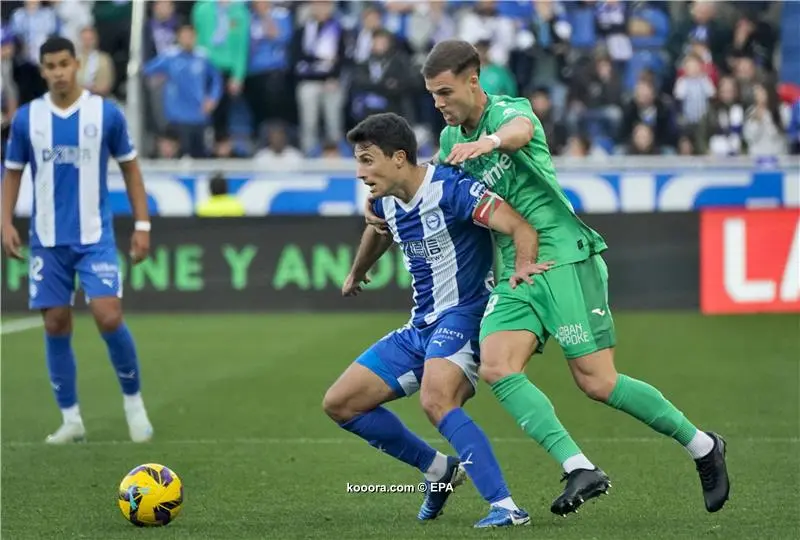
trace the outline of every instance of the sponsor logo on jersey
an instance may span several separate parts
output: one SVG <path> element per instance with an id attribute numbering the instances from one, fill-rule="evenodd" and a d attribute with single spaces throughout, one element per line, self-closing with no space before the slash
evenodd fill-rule
<path id="1" fill-rule="evenodd" d="M 46 148 L 42 150 L 42 159 L 44 163 L 52 162 L 55 164 L 70 164 L 78 166 L 82 163 L 86 163 L 92 160 L 92 152 L 88 149 L 82 149 L 76 146 L 58 145 L 52 148 Z"/>

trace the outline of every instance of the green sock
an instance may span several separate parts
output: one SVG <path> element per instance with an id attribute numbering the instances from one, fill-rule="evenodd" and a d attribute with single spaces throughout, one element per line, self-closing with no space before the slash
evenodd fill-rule
<path id="1" fill-rule="evenodd" d="M 561 464 L 569 458 L 583 453 L 559 421 L 556 415 L 552 404 L 545 394 L 532 384 L 524 374 L 514 374 L 505 377 L 491 385 L 492 390 L 503 407 L 507 410 L 529 437 L 533 439 Z"/>
<path id="2" fill-rule="evenodd" d="M 641 421 L 656 431 L 674 439 L 684 446 L 688 445 L 698 430 L 682 413 L 655 388 L 644 382 L 619 374 L 614 388 L 608 400 L 608 405 L 625 412 Z"/>

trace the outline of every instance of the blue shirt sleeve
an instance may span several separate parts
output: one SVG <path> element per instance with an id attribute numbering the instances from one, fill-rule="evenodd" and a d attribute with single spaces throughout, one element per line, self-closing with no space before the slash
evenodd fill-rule
<path id="1" fill-rule="evenodd" d="M 385 219 L 385 215 L 383 206 L 382 199 L 376 199 L 371 204 L 372 211 L 376 214 L 375 215 L 381 219 Z"/>
<path id="2" fill-rule="evenodd" d="M 14 170 L 22 170 L 31 160 L 28 121 L 27 113 L 30 109 L 26 107 L 19 110 L 13 118 L 7 147 L 5 167 Z"/>
<path id="3" fill-rule="evenodd" d="M 487 188 L 478 180 L 462 171 L 457 172 L 459 173 L 454 173 L 451 178 L 445 182 L 445 195 L 449 201 L 449 205 L 455 217 L 460 221 L 473 221 L 473 213 L 478 203 L 487 191 Z"/>
<path id="4" fill-rule="evenodd" d="M 113 158 L 119 162 L 125 162 L 133 160 L 138 156 L 129 133 L 126 119 L 118 106 L 109 101 L 105 101 L 106 110 L 109 115 L 109 125 L 107 135 L 107 145 Z"/>

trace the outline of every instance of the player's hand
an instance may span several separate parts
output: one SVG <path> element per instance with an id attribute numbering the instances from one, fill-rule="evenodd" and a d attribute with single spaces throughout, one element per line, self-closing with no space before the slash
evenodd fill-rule
<path id="1" fill-rule="evenodd" d="M 21 249 L 21 241 L 17 229 L 12 225 L 5 225 L 2 230 L 2 242 L 4 250 L 7 256 L 20 260 L 23 260 Z"/>
<path id="2" fill-rule="evenodd" d="M 542 263 L 528 263 L 519 268 L 515 269 L 514 274 L 509 278 L 509 282 L 513 290 L 514 289 L 523 282 L 530 284 L 533 284 L 533 280 L 532 275 L 541 274 L 551 269 L 555 261 L 547 261 Z"/>
<path id="3" fill-rule="evenodd" d="M 357 276 L 351 273 L 348 275 L 342 288 L 342 295 L 346 297 L 357 296 L 363 290 L 362 283 L 367 285 L 370 281 L 370 279 L 367 275 L 361 276 Z"/>
<path id="4" fill-rule="evenodd" d="M 365 220 L 368 225 L 373 227 L 377 232 L 383 236 L 386 236 L 390 234 L 386 221 L 377 216 L 372 209 L 372 203 L 375 199 L 368 198 L 365 205 Z"/>
<path id="5" fill-rule="evenodd" d="M 146 259 L 149 253 L 150 247 L 150 233 L 146 231 L 134 231 L 131 240 L 130 256 L 133 263 L 135 265 Z"/>
<path id="6" fill-rule="evenodd" d="M 482 138 L 477 141 L 468 143 L 460 143 L 453 146 L 449 155 L 445 160 L 445 163 L 456 165 L 460 164 L 466 161 L 489 153 L 495 150 L 493 141 L 487 138 Z"/>

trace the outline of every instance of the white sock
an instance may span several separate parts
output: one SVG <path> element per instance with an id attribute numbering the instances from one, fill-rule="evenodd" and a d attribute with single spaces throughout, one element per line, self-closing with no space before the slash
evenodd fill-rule
<path id="1" fill-rule="evenodd" d="M 698 459 L 707 455 L 713 450 L 714 444 L 714 440 L 706 433 L 698 429 L 694 436 L 685 448 L 689 452 L 693 459 Z"/>
<path id="2" fill-rule="evenodd" d="M 437 481 L 443 477 L 447 471 L 447 456 L 437 451 L 436 455 L 433 460 L 430 466 L 424 474 L 427 480 L 433 482 Z"/>
<path id="3" fill-rule="evenodd" d="M 588 460 L 585 455 L 581 453 L 573 456 L 564 461 L 562 465 L 564 471 L 568 474 L 574 470 L 579 469 L 594 470 L 595 466 Z"/>
<path id="4" fill-rule="evenodd" d="M 519 509 L 510 496 L 490 505 L 490 506 L 503 508 L 508 510 L 515 511 L 519 510 Z"/>
<path id="5" fill-rule="evenodd" d="M 144 405 L 141 393 L 137 392 L 137 393 L 130 395 L 123 394 L 124 407 L 126 411 L 134 411 L 139 410 L 144 408 Z"/>
<path id="6" fill-rule="evenodd" d="M 83 424 L 78 404 L 76 404 L 71 407 L 63 409 L 61 409 L 64 423 L 72 423 Z"/>

